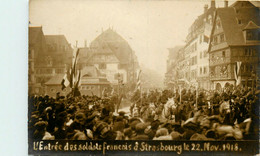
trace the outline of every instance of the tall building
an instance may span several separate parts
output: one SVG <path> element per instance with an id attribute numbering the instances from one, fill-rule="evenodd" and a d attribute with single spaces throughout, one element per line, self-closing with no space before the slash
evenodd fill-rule
<path id="1" fill-rule="evenodd" d="M 174 74 L 170 75 L 175 79 L 174 86 L 176 87 L 180 85 L 184 87 L 197 86 L 206 89 L 210 89 L 209 72 L 209 56 L 207 52 L 208 48 L 210 35 L 212 27 L 213 20 L 214 14 L 216 9 L 214 0 L 212 0 L 210 6 L 206 5 L 204 7 L 204 11 L 193 23 L 188 30 L 188 34 L 186 38 L 186 44 L 180 49 L 176 53 L 178 59 L 174 59 L 170 57 L 167 63 L 173 61 L 175 67 L 171 69 Z M 166 79 L 169 79 L 169 70 L 167 69 Z"/>
<path id="2" fill-rule="evenodd" d="M 65 35 L 44 35 L 41 27 L 29 27 L 29 94 L 45 94 L 46 90 L 45 83 L 53 77 L 59 74 L 64 74 L 66 71 L 66 67 L 71 65 L 72 55 L 72 50 L 71 46 L 66 39 Z"/>
<path id="3" fill-rule="evenodd" d="M 189 69 L 185 72 L 184 77 L 185 81 L 191 86 L 197 86 L 201 88 L 208 89 L 210 89 L 209 72 L 208 65 L 209 67 L 209 57 L 207 53 L 209 42 L 210 34 L 212 27 L 213 20 L 214 14 L 216 9 L 214 0 L 212 0 L 211 3 L 210 8 L 208 8 L 208 4 L 204 6 L 204 13 L 197 18 L 190 27 L 189 30 L 188 34 L 186 38 L 186 44 L 184 48 L 185 64 L 186 66 L 187 64 Z"/>
<path id="4" fill-rule="evenodd" d="M 239 1 L 228 7 L 216 9 L 216 14 L 214 18 L 213 27 L 210 42 L 209 51 L 210 59 L 209 63 L 210 67 L 210 79 L 212 82 L 212 89 L 217 89 L 219 90 L 226 86 L 239 84 L 238 77 L 242 76 L 241 77 L 241 81 L 242 85 L 251 86 L 254 84 L 257 78 L 257 73 L 259 73 L 259 61 L 260 39 L 260 14 L 259 10 L 260 2 Z M 240 67 L 240 71 L 236 69 Z M 241 67 L 239 64 L 240 61 Z"/>
<path id="5" fill-rule="evenodd" d="M 35 65 L 37 64 L 37 60 L 36 60 L 39 56 L 40 54 L 45 53 L 46 49 L 46 44 L 44 35 L 42 29 L 42 27 L 29 27 L 29 38 L 28 59 L 28 76 L 29 94 L 40 93 L 41 85 L 42 84 L 37 83 L 35 75 Z"/>

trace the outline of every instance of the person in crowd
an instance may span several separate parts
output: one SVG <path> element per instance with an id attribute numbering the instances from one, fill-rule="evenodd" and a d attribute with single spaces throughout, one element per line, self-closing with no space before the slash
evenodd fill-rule
<path id="1" fill-rule="evenodd" d="M 121 111 L 117 113 L 115 108 L 117 94 L 102 97 L 76 94 L 77 96 L 72 95 L 62 96 L 59 94 L 54 98 L 47 96 L 29 96 L 28 127 L 30 137 L 36 140 L 51 140 L 55 139 L 82 140 L 239 140 L 258 139 L 259 109 L 259 91 L 250 88 L 238 86 L 234 87 L 233 86 L 220 92 L 211 91 L 207 91 L 200 89 L 196 90 L 192 88 L 179 91 L 164 90 L 164 91 L 153 90 L 140 96 L 140 91 L 135 92 L 132 97 L 128 97 L 132 104 L 130 108 L 129 113 Z M 166 120 L 163 116 L 166 106 L 170 102 L 174 104 L 174 111 L 169 111 L 172 117 Z"/>

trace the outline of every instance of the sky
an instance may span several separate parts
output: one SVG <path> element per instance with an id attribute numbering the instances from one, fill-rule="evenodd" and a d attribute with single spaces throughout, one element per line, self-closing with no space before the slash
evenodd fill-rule
<path id="1" fill-rule="evenodd" d="M 111 28 L 124 38 L 135 52 L 138 58 L 139 63 L 151 69 L 157 71 L 162 77 L 166 71 L 166 63 L 168 55 L 168 49 L 178 45 L 184 45 L 188 30 L 191 25 L 198 16 L 203 13 L 204 5 L 207 4 L 210 6 L 210 1 L 206 0 L 173 0 L 169 1 L 165 0 L 154 0 L 150 1 L 140 0 L 127 0 L 123 1 L 115 0 L 98 0 L 94 1 L 88 0 L 30 0 L 29 5 L 29 16 L 30 26 L 41 26 L 45 35 L 64 34 L 68 41 L 73 47 L 78 40 L 78 46 L 84 46 L 84 41 L 87 41 L 88 45 L 92 41 L 106 29 Z M 223 1 L 218 1 L 215 7 L 223 7 L 224 3 Z"/>

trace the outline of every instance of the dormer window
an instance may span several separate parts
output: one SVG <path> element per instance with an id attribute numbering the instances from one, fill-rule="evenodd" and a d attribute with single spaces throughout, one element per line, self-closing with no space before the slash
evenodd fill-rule
<path id="1" fill-rule="evenodd" d="M 253 33 L 250 31 L 246 31 L 246 39 L 249 40 L 253 40 Z"/>

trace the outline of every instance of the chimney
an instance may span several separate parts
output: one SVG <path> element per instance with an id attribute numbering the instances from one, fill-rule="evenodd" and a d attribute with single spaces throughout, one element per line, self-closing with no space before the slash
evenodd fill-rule
<path id="1" fill-rule="evenodd" d="M 224 6 L 226 9 L 228 6 L 228 0 L 225 0 L 224 3 L 225 3 Z"/>
<path id="2" fill-rule="evenodd" d="M 215 0 L 211 0 L 211 8 L 215 8 L 216 7 L 215 4 Z"/>
<path id="3" fill-rule="evenodd" d="M 208 9 L 208 5 L 206 5 L 208 4 L 204 5 L 204 13 L 206 13 Z"/>

